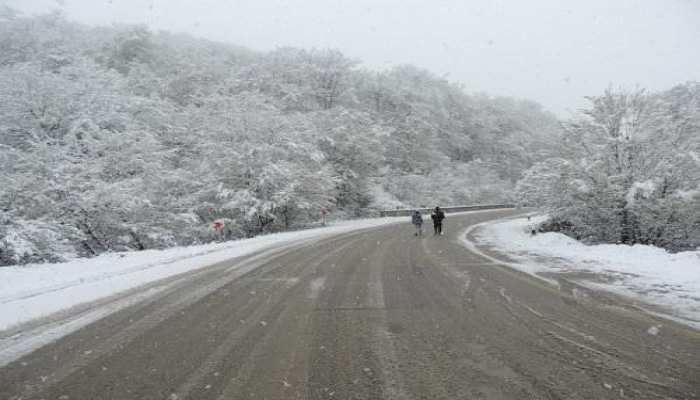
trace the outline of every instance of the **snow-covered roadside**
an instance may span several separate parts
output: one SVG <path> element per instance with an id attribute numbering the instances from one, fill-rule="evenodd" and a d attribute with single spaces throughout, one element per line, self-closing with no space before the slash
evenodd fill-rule
<path id="1" fill-rule="evenodd" d="M 0 268 L 0 331 L 84 303 L 101 299 L 155 281 L 189 271 L 203 268 L 219 262 L 277 246 L 308 240 L 319 239 L 346 232 L 406 221 L 405 217 L 359 220 L 332 223 L 326 227 L 301 231 L 272 234 L 249 239 L 230 242 L 141 252 L 107 254 L 90 259 L 83 259 L 57 264 L 35 264 Z"/>
<path id="2" fill-rule="evenodd" d="M 530 235 L 529 225 L 543 221 L 544 217 L 539 216 L 529 221 L 524 217 L 484 223 L 470 229 L 474 242 L 467 238 L 467 232 L 461 236 L 462 243 L 471 249 L 480 244 L 490 246 L 496 251 L 505 253 L 516 262 L 507 264 L 535 276 L 545 272 L 582 272 L 603 275 L 605 279 L 593 281 L 589 280 L 578 282 L 588 287 L 612 291 L 616 293 L 670 309 L 674 315 L 667 316 L 694 327 L 700 329 L 700 251 L 692 251 L 673 254 L 652 246 L 600 245 L 587 246 L 565 235 L 553 233 Z"/>

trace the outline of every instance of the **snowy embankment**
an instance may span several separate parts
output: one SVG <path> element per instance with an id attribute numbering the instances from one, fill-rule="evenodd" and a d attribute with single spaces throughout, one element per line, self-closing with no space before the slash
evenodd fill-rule
<path id="1" fill-rule="evenodd" d="M 583 279 L 578 283 L 590 288 L 607 290 L 645 302 L 662 306 L 673 313 L 669 317 L 696 328 L 700 329 L 700 251 L 691 251 L 672 254 L 654 246 L 636 245 L 585 245 L 565 235 L 556 233 L 542 233 L 532 236 L 529 229 L 546 218 L 539 216 L 530 221 L 524 217 L 485 223 L 471 228 L 473 242 L 464 235 L 461 240 L 467 247 L 474 248 L 476 244 L 490 246 L 493 250 L 506 254 L 515 262 L 508 265 L 539 277 L 545 272 L 562 273 L 568 272 L 593 274 L 598 278 L 593 280 Z"/>
<path id="2" fill-rule="evenodd" d="M 277 246 L 324 238 L 334 235 L 398 222 L 406 222 L 405 217 L 373 219 L 333 223 L 326 227 L 301 231 L 272 234 L 244 240 L 195 246 L 127 253 L 112 253 L 89 259 L 83 259 L 57 264 L 35 264 L 0 268 L 0 331 L 84 303 L 100 299 L 152 282 L 186 272 L 203 268 L 213 264 Z"/>

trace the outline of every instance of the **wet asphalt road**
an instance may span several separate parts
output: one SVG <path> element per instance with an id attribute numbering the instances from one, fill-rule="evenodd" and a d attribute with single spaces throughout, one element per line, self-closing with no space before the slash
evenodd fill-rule
<path id="1" fill-rule="evenodd" d="M 557 287 L 483 259 L 458 244 L 457 234 L 475 223 L 514 214 L 503 210 L 446 217 L 445 236 L 416 238 L 409 223 L 352 233 L 219 264 L 209 269 L 160 283 L 158 295 L 111 315 L 0 369 L 0 399 L 530 399 L 700 399 L 700 332 L 650 316 L 612 295 L 591 292 L 568 282 Z M 658 326 L 658 334 L 649 334 L 650 326 Z"/>

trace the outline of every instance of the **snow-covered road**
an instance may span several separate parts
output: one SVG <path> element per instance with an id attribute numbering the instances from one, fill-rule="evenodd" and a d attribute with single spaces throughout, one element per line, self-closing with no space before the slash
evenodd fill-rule
<path id="1" fill-rule="evenodd" d="M 152 282 L 91 304 L 86 316 L 118 301 L 131 304 L 49 344 L 50 337 L 36 336 L 35 344 L 45 340 L 47 345 L 28 354 L 22 347 L 35 332 L 18 332 L 19 338 L 7 338 L 9 353 L 0 348 L 0 361 L 3 355 L 22 355 L 0 369 L 0 398 L 132 399 L 136 398 L 207 399 L 265 398 L 270 399 L 453 399 L 462 398 L 521 399 L 550 398 L 575 399 L 623 397 L 636 399 L 697 398 L 700 394 L 700 332 L 627 306 L 615 296 L 576 296 L 570 289 L 554 286 L 485 258 L 459 245 L 461 233 L 476 224 L 518 213 L 514 209 L 446 216 L 445 235 L 416 237 L 406 218 L 385 226 L 279 244 L 251 254 Z M 71 312 L 65 320 L 74 327 L 83 323 L 83 314 Z"/>

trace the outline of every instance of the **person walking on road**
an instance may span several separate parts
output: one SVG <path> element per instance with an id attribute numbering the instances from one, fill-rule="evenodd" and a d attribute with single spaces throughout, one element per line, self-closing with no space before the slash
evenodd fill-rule
<path id="1" fill-rule="evenodd" d="M 439 236 L 437 235 L 442 235 L 442 222 L 445 218 L 444 212 L 438 207 L 435 207 L 435 210 L 431 213 L 431 218 L 433 222 L 434 231 L 434 235 Z"/>
<path id="2" fill-rule="evenodd" d="M 412 222 L 416 229 L 415 236 L 422 236 L 423 217 L 422 216 L 419 210 L 415 210 L 413 215 L 412 216 Z"/>

